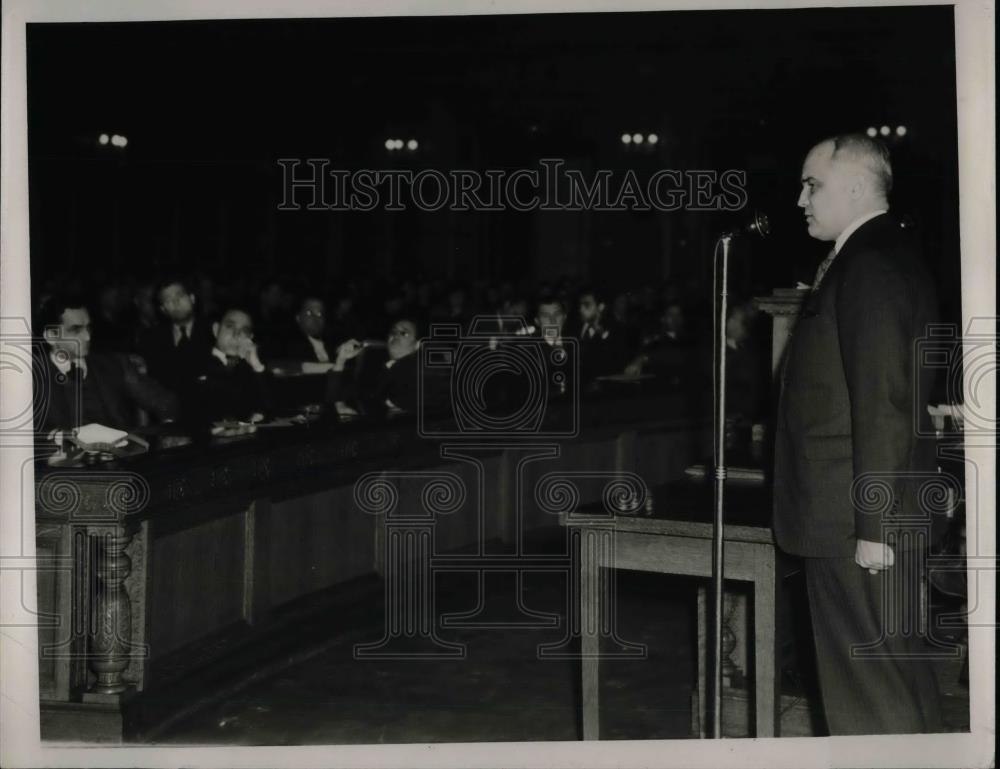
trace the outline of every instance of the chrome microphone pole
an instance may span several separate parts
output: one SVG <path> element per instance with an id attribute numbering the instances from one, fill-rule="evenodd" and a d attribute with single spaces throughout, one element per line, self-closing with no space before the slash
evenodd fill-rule
<path id="1" fill-rule="evenodd" d="M 712 569 L 714 602 L 713 625 L 713 679 L 712 698 L 713 720 L 713 738 L 722 738 L 722 656 L 724 545 L 724 494 L 726 477 L 725 456 L 726 410 L 726 332 L 728 285 L 728 265 L 732 234 L 725 234 L 720 237 L 715 249 L 716 261 L 719 257 L 719 248 L 721 244 L 721 277 L 718 264 L 714 265 L 716 280 L 720 282 L 716 297 L 718 304 L 715 320 L 716 328 L 714 377 L 713 386 L 715 405 L 713 555 Z"/>

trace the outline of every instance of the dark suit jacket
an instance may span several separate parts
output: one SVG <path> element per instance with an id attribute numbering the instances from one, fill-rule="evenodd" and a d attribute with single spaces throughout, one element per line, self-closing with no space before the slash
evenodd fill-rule
<path id="1" fill-rule="evenodd" d="M 211 351 L 215 343 L 209 322 L 201 317 L 195 319 L 190 340 L 183 346 L 174 346 L 172 325 L 168 323 L 161 324 L 149 330 L 139 352 L 146 359 L 149 375 L 179 396 L 185 408 L 189 407 L 189 391 L 196 379 L 205 372 L 211 359 Z"/>
<path id="2" fill-rule="evenodd" d="M 883 214 L 865 223 L 848 238 L 817 289 L 807 300 L 786 351 L 776 423 L 774 485 L 774 529 L 779 546 L 792 554 L 815 557 L 845 557 L 853 555 L 857 538 L 884 542 L 883 525 L 903 516 L 923 516 L 916 490 L 936 468 L 933 443 L 917 437 L 917 420 L 926 425 L 926 405 L 918 397 L 931 391 L 928 372 L 914 373 L 914 345 L 935 318 L 937 302 L 933 284 L 921 261 L 915 241 L 891 218 Z M 891 490 L 883 505 L 878 489 Z"/>
<path id="3" fill-rule="evenodd" d="M 597 377 L 622 373 L 629 361 L 627 341 L 623 330 L 612 321 L 606 323 L 600 332 L 590 336 L 585 334 L 579 337 L 580 363 L 580 377 L 583 384 L 587 384 Z"/>
<path id="4" fill-rule="evenodd" d="M 317 357 L 314 348 L 305 335 L 296 329 L 295 333 L 288 336 L 278 344 L 272 344 L 270 349 L 264 351 L 266 356 L 265 361 L 269 366 L 279 365 L 282 363 L 320 362 Z M 323 337 L 323 341 L 329 358 L 329 362 L 333 362 L 336 357 L 336 347 L 328 337 Z"/>
<path id="5" fill-rule="evenodd" d="M 61 374 L 46 353 L 36 361 L 36 391 L 42 398 L 34 413 L 35 432 L 46 433 L 56 429 L 72 429 L 94 421 L 116 429 L 130 430 L 139 425 L 139 408 L 144 409 L 160 420 L 176 418 L 178 414 L 178 402 L 175 396 L 150 378 L 141 374 L 126 356 L 119 354 L 92 354 L 87 357 L 87 375 L 81 383 L 74 383 Z"/>
<path id="6" fill-rule="evenodd" d="M 346 373 L 331 371 L 327 376 L 326 402 L 332 404 L 340 400 L 358 405 L 369 415 L 380 415 L 386 411 L 385 401 L 389 400 L 396 406 L 409 413 L 416 413 L 418 408 L 418 381 L 419 353 L 413 353 L 397 360 L 391 367 L 385 368 L 384 359 L 374 364 L 379 367 L 371 385 L 364 385 L 364 378 L 355 387 Z M 366 354 L 365 367 L 370 364 Z"/>
<path id="7" fill-rule="evenodd" d="M 245 420 L 255 412 L 268 413 L 270 404 L 270 393 L 269 376 L 268 372 L 256 373 L 247 362 L 241 360 L 231 367 L 227 367 L 216 356 L 210 356 L 210 360 L 204 372 L 196 380 L 193 390 L 195 404 L 188 412 L 188 418 L 203 425 L 215 421 L 227 419 Z"/>

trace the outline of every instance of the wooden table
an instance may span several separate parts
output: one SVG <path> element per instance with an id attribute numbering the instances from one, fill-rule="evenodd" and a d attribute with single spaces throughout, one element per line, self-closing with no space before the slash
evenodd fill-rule
<path id="1" fill-rule="evenodd" d="M 707 578 L 712 576 L 712 485 L 684 480 L 653 489 L 654 509 L 653 516 L 617 514 L 598 507 L 586 507 L 563 517 L 563 523 L 571 528 L 580 565 L 579 620 L 582 664 L 583 736 L 585 740 L 599 739 L 599 649 L 601 638 L 614 635 L 614 628 L 608 617 L 610 570 L 624 569 Z M 753 657 L 754 661 L 756 737 L 776 736 L 779 724 L 775 621 L 776 566 L 773 534 L 767 523 L 770 516 L 770 500 L 766 489 L 761 486 L 731 486 L 727 486 L 726 525 L 724 531 L 724 575 L 727 580 L 752 582 L 754 619 Z M 704 644 L 700 644 L 698 679 L 700 723 L 704 724 L 708 669 Z"/>

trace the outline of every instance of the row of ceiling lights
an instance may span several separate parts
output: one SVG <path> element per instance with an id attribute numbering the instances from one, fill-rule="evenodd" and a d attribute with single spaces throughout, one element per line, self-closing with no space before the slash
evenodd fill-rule
<path id="1" fill-rule="evenodd" d="M 104 146 L 111 145 L 121 149 L 127 146 L 128 141 L 126 136 L 117 134 L 110 135 L 102 132 L 98 137 L 97 141 L 100 146 Z"/>
<path id="2" fill-rule="evenodd" d="M 906 135 L 908 131 L 907 127 L 903 125 L 900 125 L 893 128 L 887 125 L 883 125 L 879 128 L 873 127 L 875 126 L 868 127 L 866 132 L 869 137 L 874 138 L 878 136 L 887 137 L 893 134 L 898 137 L 902 137 Z"/>
<path id="3" fill-rule="evenodd" d="M 384 145 L 387 150 L 392 151 L 402 150 L 404 147 L 410 151 L 416 151 L 420 145 L 416 139 L 410 139 L 405 142 L 402 139 L 392 138 L 385 140 Z"/>
<path id="4" fill-rule="evenodd" d="M 660 137 L 655 133 L 650 133 L 647 135 L 640 133 L 623 133 L 621 136 L 621 142 L 626 145 L 641 145 L 645 143 L 649 145 L 654 145 L 658 143 Z"/>

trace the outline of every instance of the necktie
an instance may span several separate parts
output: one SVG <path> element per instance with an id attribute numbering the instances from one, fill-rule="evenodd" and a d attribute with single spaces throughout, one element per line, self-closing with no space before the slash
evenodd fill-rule
<path id="1" fill-rule="evenodd" d="M 185 348 L 190 340 L 186 326 L 179 326 L 180 335 L 177 344 L 177 348 Z"/>
<path id="2" fill-rule="evenodd" d="M 812 290 L 813 292 L 817 291 L 820 284 L 823 278 L 830 267 L 836 255 L 835 249 L 831 249 L 831 250 L 824 260 L 820 264 L 817 270 L 813 283 Z"/>

